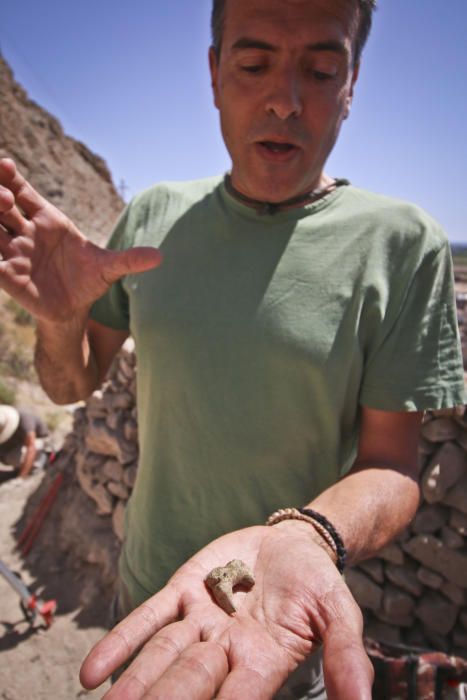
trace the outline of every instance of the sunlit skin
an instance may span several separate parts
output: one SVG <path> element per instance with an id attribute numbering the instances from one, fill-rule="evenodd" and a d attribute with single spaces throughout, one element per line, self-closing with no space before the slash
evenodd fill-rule
<path id="1" fill-rule="evenodd" d="M 210 49 L 210 65 L 215 105 L 219 109 L 222 133 L 232 161 L 232 183 L 242 193 L 252 198 L 273 202 L 283 201 L 327 184 L 332 180 L 323 173 L 326 160 L 334 145 L 343 121 L 349 114 L 355 81 L 358 75 L 358 65 L 354 63 L 352 49 L 358 25 L 358 6 L 347 0 L 264 0 L 229 0 L 227 4 L 220 58 Z"/>

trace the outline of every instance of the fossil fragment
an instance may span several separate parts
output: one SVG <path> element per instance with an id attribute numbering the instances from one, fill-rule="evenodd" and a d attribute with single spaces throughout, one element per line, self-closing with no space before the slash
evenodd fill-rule
<path id="1" fill-rule="evenodd" d="M 237 586 L 241 586 L 249 591 L 252 588 L 255 582 L 252 572 L 244 562 L 240 560 L 232 560 L 223 567 L 217 567 L 211 570 L 205 579 L 205 583 L 212 592 L 215 599 L 219 606 L 229 614 L 236 612 L 233 596 L 233 589 Z"/>

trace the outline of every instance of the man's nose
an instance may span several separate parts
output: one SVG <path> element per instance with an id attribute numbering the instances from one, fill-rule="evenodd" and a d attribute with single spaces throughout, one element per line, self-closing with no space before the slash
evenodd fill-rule
<path id="1" fill-rule="evenodd" d="M 269 114 L 273 114 L 281 120 L 285 120 L 291 117 L 298 117 L 302 112 L 303 106 L 302 101 L 300 81 L 297 75 L 290 71 L 285 71 L 280 75 L 272 76 L 271 84 L 266 101 L 266 110 Z"/>

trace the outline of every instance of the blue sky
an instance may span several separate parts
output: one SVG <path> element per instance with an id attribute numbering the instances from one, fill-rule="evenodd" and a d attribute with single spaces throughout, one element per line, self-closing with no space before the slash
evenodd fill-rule
<path id="1" fill-rule="evenodd" d="M 60 119 L 66 132 L 82 141 L 107 160 L 116 184 L 126 182 L 126 198 L 160 180 L 203 177 L 227 170 L 230 164 L 219 133 L 217 113 L 212 104 L 207 66 L 210 0 L 134 0 L 131 4 L 110 0 L 82 0 L 78 3 L 64 0 L 25 0 L 0 3 L 0 48 L 30 96 Z M 349 178 L 354 184 L 416 202 L 441 222 L 452 242 L 467 242 L 467 135 L 467 54 L 465 47 L 467 0 L 380 0 L 373 31 L 365 53 L 352 111 L 326 169 L 331 175 Z"/>

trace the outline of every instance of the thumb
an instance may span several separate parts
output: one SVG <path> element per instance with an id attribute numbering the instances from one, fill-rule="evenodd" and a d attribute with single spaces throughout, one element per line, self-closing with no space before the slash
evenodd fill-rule
<path id="1" fill-rule="evenodd" d="M 106 260 L 103 275 L 106 282 L 110 285 L 122 277 L 128 275 L 141 273 L 159 266 L 162 261 L 162 254 L 158 249 L 151 247 L 137 247 L 122 251 L 106 251 Z"/>

